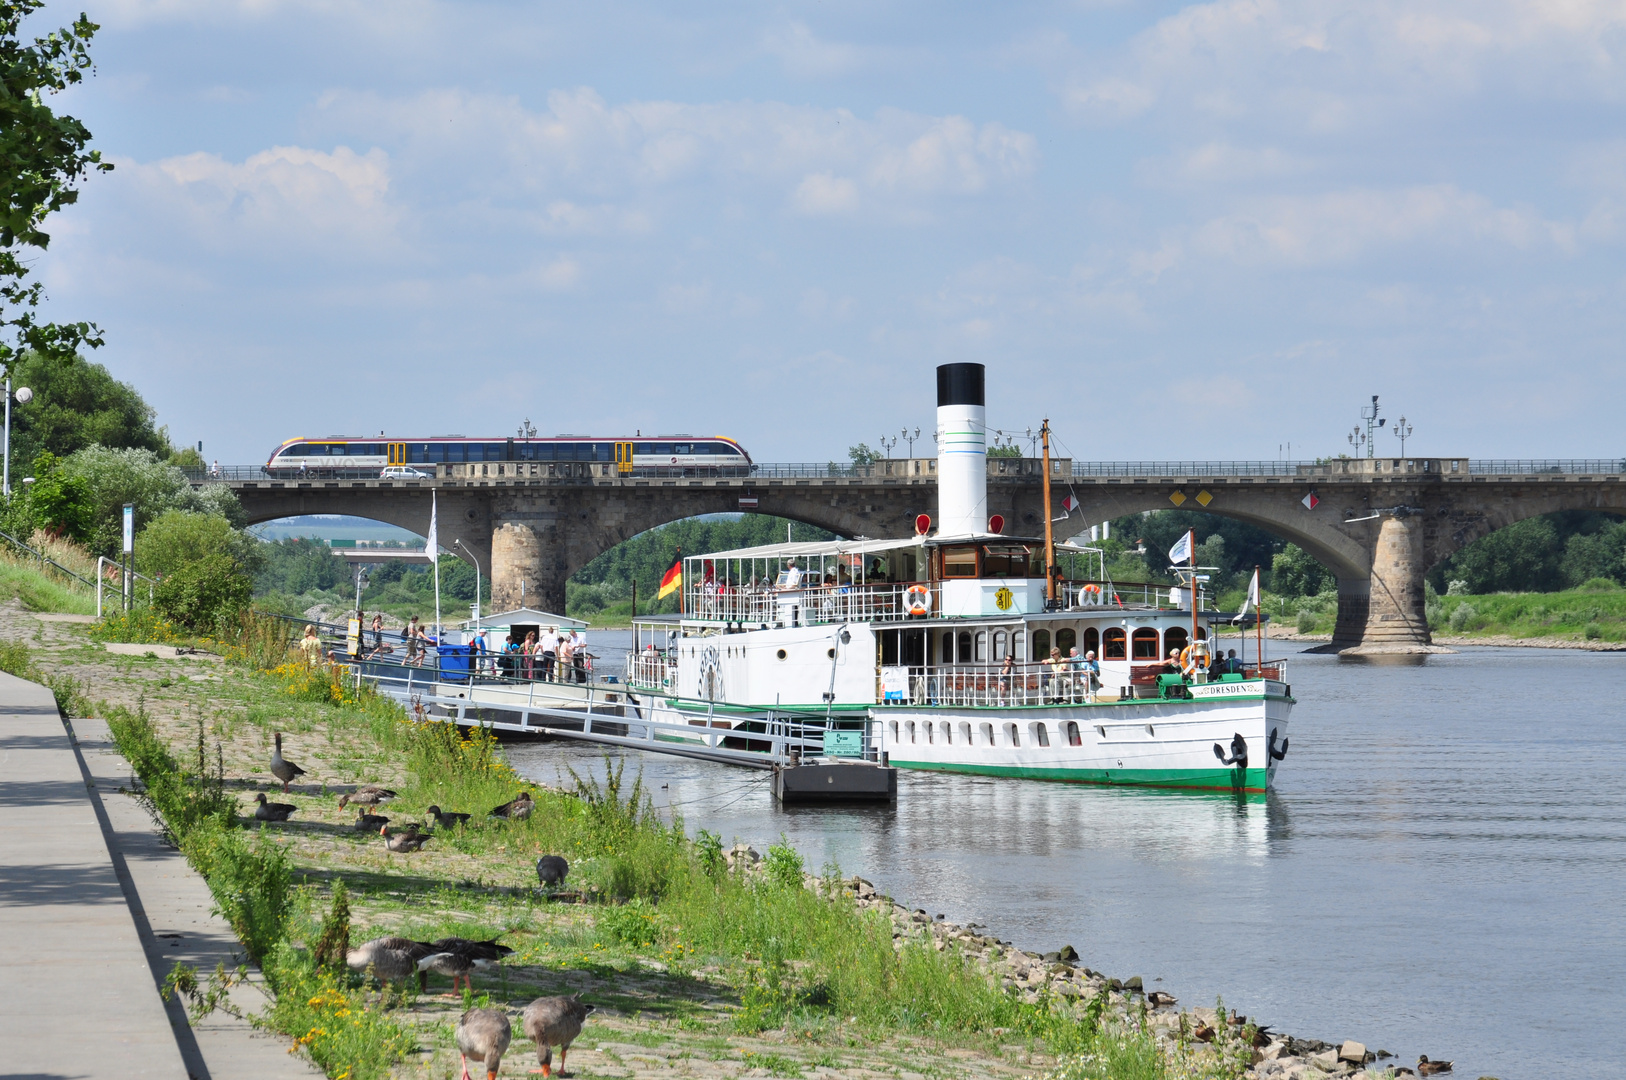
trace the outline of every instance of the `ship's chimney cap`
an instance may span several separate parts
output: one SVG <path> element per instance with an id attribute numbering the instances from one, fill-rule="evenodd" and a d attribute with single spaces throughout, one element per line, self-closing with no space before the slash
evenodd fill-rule
<path id="1" fill-rule="evenodd" d="M 985 406 L 985 365 L 978 363 L 954 363 L 937 366 L 937 407 L 960 405 Z"/>

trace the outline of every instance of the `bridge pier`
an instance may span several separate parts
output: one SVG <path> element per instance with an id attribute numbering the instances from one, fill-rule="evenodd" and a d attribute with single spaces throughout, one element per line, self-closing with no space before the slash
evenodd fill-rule
<path id="1" fill-rule="evenodd" d="M 1382 517 L 1373 546 L 1370 573 L 1366 579 L 1339 579 L 1338 614 L 1330 651 L 1385 652 L 1425 651 L 1433 647 L 1425 611 L 1425 590 L 1424 527 L 1421 515 L 1401 513 Z"/>
<path id="2" fill-rule="evenodd" d="M 515 508 L 494 510 L 491 546 L 491 607 L 493 611 L 504 611 L 527 607 L 564 615 L 566 602 L 565 584 L 568 574 L 564 565 L 564 545 L 560 542 L 557 512 Z"/>

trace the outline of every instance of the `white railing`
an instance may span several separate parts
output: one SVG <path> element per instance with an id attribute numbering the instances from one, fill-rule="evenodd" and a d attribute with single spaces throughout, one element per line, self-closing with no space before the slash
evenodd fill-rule
<path id="1" fill-rule="evenodd" d="M 914 583 L 863 585 L 817 585 L 781 591 L 705 586 L 689 588 L 685 598 L 687 617 L 701 621 L 742 622 L 749 626 L 785 624 L 818 624 L 852 621 L 879 622 L 902 621 L 911 618 L 909 590 Z M 939 584 L 928 584 L 929 612 L 937 612 L 942 607 Z"/>
<path id="2" fill-rule="evenodd" d="M 629 686 L 651 689 L 670 690 L 675 682 L 676 666 L 670 662 L 664 652 L 646 651 L 627 655 L 626 680 Z"/>
<path id="3" fill-rule="evenodd" d="M 994 708 L 1035 705 L 1080 704 L 1157 696 L 1157 676 L 1163 665 L 1147 665 L 1128 678 L 1110 668 L 1092 680 L 1086 671 L 1064 663 L 1058 668 L 1042 662 L 1014 664 L 1008 669 L 1002 664 L 909 667 L 906 699 L 889 703 L 902 704 Z M 1273 661 L 1260 668 L 1248 665 L 1239 674 L 1247 681 L 1262 678 L 1285 683 L 1287 678 L 1285 661 Z M 884 699 L 884 683 L 876 698 Z"/>
<path id="4" fill-rule="evenodd" d="M 109 575 L 104 570 L 104 565 L 115 569 L 114 578 L 121 582 L 121 597 L 127 600 L 133 591 L 135 579 L 146 580 L 149 585 L 149 605 L 153 597 L 153 588 L 157 583 L 155 579 L 131 570 L 127 570 L 115 560 L 102 556 L 98 558 L 96 590 L 97 604 L 97 619 L 103 616 L 103 602 L 104 584 Z"/>

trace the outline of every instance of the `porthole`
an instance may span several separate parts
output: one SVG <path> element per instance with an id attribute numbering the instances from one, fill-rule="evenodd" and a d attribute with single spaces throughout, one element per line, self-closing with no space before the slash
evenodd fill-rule
<path id="1" fill-rule="evenodd" d="M 834 660 L 836 656 L 836 649 L 832 647 L 827 650 L 827 658 Z"/>
<path id="2" fill-rule="evenodd" d="M 787 651 L 782 648 L 776 651 L 777 658 L 782 661 L 787 658 Z"/>

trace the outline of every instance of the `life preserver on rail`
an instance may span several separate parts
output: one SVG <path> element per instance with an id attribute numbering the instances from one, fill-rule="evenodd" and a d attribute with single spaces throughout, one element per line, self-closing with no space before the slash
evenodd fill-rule
<path id="1" fill-rule="evenodd" d="M 908 587 L 906 591 L 906 600 L 908 613 L 912 616 L 924 616 L 930 612 L 931 598 L 929 587 L 923 584 L 915 584 Z"/>
<path id="2" fill-rule="evenodd" d="M 1189 678 L 1194 676 L 1198 671 L 1205 671 L 1209 664 L 1208 646 L 1206 642 L 1198 641 L 1184 648 L 1179 655 L 1179 661 L 1181 669 L 1183 675 Z"/>
<path id="3" fill-rule="evenodd" d="M 1100 605 L 1102 590 L 1100 585 L 1095 583 L 1086 583 L 1080 587 L 1078 599 L 1081 605 Z"/>

